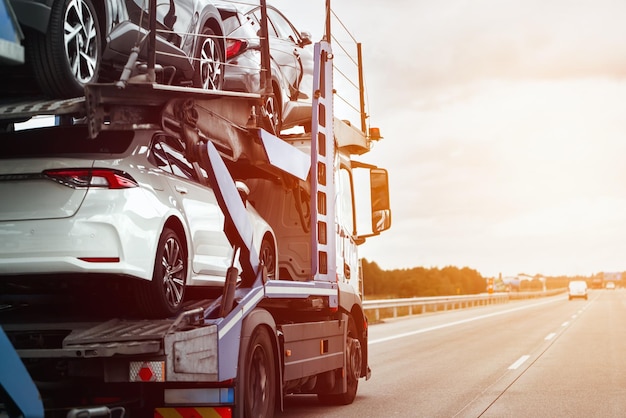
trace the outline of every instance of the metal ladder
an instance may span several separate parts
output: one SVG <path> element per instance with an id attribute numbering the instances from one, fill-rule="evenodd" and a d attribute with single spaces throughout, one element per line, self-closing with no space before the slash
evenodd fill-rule
<path id="1" fill-rule="evenodd" d="M 335 201 L 336 197 L 335 188 L 335 143 L 333 125 L 334 118 L 333 101 L 333 75 L 332 52 L 330 42 L 322 41 L 315 44 L 314 88 L 312 120 L 311 161 L 311 199 L 312 217 L 311 234 L 312 254 L 311 265 L 315 280 L 331 282 L 336 282 L 336 254 Z M 331 307 L 338 306 L 337 296 L 331 298 L 330 303 Z"/>

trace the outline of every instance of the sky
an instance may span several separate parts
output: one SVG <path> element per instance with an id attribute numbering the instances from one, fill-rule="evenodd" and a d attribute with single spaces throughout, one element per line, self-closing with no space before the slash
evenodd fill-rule
<path id="1" fill-rule="evenodd" d="M 619 0 L 450 0 L 446 1 L 396 0 L 385 2 L 355 0 L 332 0 L 333 51 L 338 58 L 344 52 L 338 47 L 353 41 L 342 33 L 344 26 L 362 47 L 369 126 L 379 127 L 383 138 L 364 159 L 389 170 L 393 223 L 391 229 L 361 245 L 361 256 L 385 269 L 461 267 L 473 268 L 486 277 L 511 276 L 522 274 L 554 276 L 592 275 L 601 272 L 626 271 L 626 23 L 626 2 Z M 325 0 L 267 0 L 280 9 L 301 30 L 311 31 L 315 42 L 323 35 Z M 344 90 L 344 80 L 335 73 L 335 86 L 340 96 Z"/>

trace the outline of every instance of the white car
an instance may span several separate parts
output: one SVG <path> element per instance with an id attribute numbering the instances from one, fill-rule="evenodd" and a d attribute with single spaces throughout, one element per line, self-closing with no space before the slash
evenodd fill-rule
<path id="1" fill-rule="evenodd" d="M 569 300 L 572 300 L 574 298 L 581 298 L 588 299 L 587 291 L 588 287 L 586 282 L 583 280 L 575 280 L 569 282 L 568 288 L 569 296 Z"/>
<path id="2" fill-rule="evenodd" d="M 161 132 L 150 130 L 124 131 L 104 131 L 95 139 L 88 139 L 86 128 L 78 126 L 58 126 L 0 134 L 0 278 L 0 296 L 22 293 L 30 294 L 55 292 L 60 295 L 86 288 L 97 298 L 112 294 L 104 291 L 113 289 L 113 299 L 126 297 L 126 303 L 137 304 L 136 312 L 153 317 L 167 317 L 179 311 L 190 286 L 220 291 L 227 270 L 232 264 L 234 251 L 224 232 L 224 217 L 212 189 L 205 185 L 205 172 L 187 161 L 181 151 L 183 146 L 177 139 Z M 276 243 L 272 229 L 249 202 L 246 206 L 253 230 L 253 245 L 271 278 L 276 276 Z"/>

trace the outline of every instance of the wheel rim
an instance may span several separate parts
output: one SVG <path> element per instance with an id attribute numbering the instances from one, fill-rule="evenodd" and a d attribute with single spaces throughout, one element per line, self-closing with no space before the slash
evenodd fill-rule
<path id="1" fill-rule="evenodd" d="M 267 271 L 267 275 L 269 279 L 274 279 L 276 271 L 276 263 L 273 245 L 268 241 L 264 240 L 261 247 L 260 258 L 261 263 L 266 267 Z"/>
<path id="2" fill-rule="evenodd" d="M 184 272 L 184 264 L 183 253 L 177 240 L 173 238 L 169 238 L 165 243 L 165 246 L 162 259 L 161 261 L 164 273 L 162 283 L 166 300 L 169 305 L 174 308 L 179 306 L 182 301 L 185 275 Z"/>
<path id="3" fill-rule="evenodd" d="M 90 81 L 94 78 L 96 70 L 98 57 L 97 38 L 97 32 L 94 17 L 85 1 L 79 0 L 71 0 L 67 6 L 64 19 L 64 41 L 66 56 L 69 68 L 77 81 L 84 84 Z"/>
<path id="4" fill-rule="evenodd" d="M 361 373 L 362 355 L 360 343 L 358 339 L 350 337 L 348 337 L 348 371 L 349 381 L 358 381 Z"/>
<path id="5" fill-rule="evenodd" d="M 248 409 L 253 417 L 262 416 L 267 409 L 267 404 L 269 397 L 268 391 L 271 389 L 268 387 L 267 354 L 263 346 L 256 345 L 251 360 L 251 364 L 248 382 L 248 386 L 246 392 L 248 399 Z"/>
<path id="6" fill-rule="evenodd" d="M 269 126 L 273 133 L 277 135 L 279 134 L 280 119 L 280 115 L 278 110 L 276 101 L 274 96 L 268 96 L 265 102 L 265 106 L 266 116 L 267 117 Z"/>
<path id="7" fill-rule="evenodd" d="M 219 48 L 217 44 L 211 36 L 212 35 L 205 35 L 200 52 L 199 62 L 200 70 L 200 77 L 203 89 L 212 90 L 217 90 L 221 88 L 220 82 L 222 67 L 220 57 Z"/>

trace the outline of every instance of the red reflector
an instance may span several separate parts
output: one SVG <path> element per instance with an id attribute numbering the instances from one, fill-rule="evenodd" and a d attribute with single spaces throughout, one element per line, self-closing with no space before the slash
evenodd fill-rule
<path id="1" fill-rule="evenodd" d="M 150 381 L 154 378 L 154 374 L 150 368 L 151 367 L 143 367 L 139 370 L 138 374 L 138 378 L 139 377 L 141 381 L 146 382 Z"/>
<path id="2" fill-rule="evenodd" d="M 79 259 L 86 262 L 103 263 L 116 263 L 120 261 L 120 257 L 78 257 L 78 259 Z"/>
<path id="3" fill-rule="evenodd" d="M 135 361 L 129 363 L 129 382 L 165 382 L 165 361 L 133 362 Z"/>

